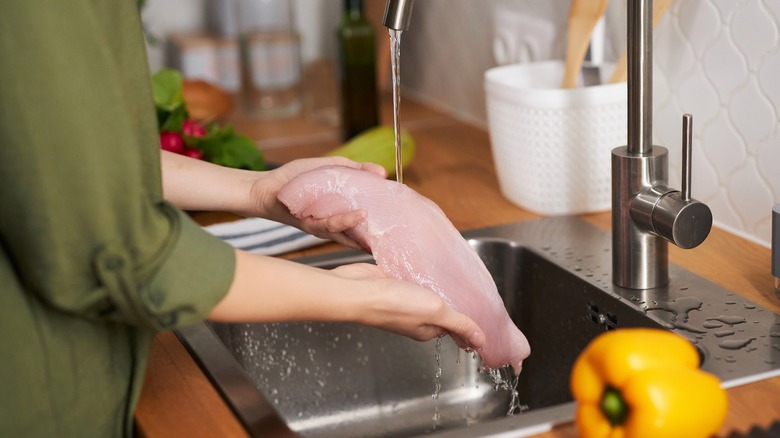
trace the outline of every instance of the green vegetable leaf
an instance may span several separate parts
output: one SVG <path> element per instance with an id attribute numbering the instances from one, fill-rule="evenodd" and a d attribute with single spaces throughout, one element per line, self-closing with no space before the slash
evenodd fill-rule
<path id="1" fill-rule="evenodd" d="M 184 105 L 180 105 L 171 111 L 162 111 L 158 108 L 158 123 L 161 131 L 166 132 L 181 132 L 183 122 L 188 118 L 188 114 Z"/>
<path id="2" fill-rule="evenodd" d="M 171 69 L 164 69 L 157 72 L 152 78 L 153 97 L 157 112 L 159 131 L 164 132 L 173 132 L 182 134 L 186 145 L 200 150 L 204 153 L 204 157 L 207 161 L 223 166 L 251 170 L 265 170 L 264 156 L 251 139 L 247 137 L 235 134 L 231 126 L 221 127 L 213 123 L 206 126 L 206 134 L 201 137 L 184 136 L 182 130 L 183 123 L 189 116 L 183 96 L 183 77 L 179 71 Z"/>
<path id="3" fill-rule="evenodd" d="M 203 151 L 206 159 L 212 163 L 228 167 L 259 171 L 265 169 L 265 164 L 264 157 L 262 153 L 251 139 L 245 136 L 233 134 L 231 128 L 219 133 L 212 137 L 203 137 L 200 142 L 194 146 Z"/>
<path id="4" fill-rule="evenodd" d="M 182 90 L 183 84 L 183 77 L 179 71 L 172 69 L 162 69 L 152 76 L 153 99 L 158 110 L 172 112 L 177 109 L 184 106 L 184 102 Z"/>

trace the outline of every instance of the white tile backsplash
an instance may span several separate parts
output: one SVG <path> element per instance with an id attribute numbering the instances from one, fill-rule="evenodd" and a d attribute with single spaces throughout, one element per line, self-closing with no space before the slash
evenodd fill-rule
<path id="1" fill-rule="evenodd" d="M 679 187 L 680 171 L 681 115 L 687 112 L 694 114 L 693 194 L 712 208 L 716 224 L 766 245 L 770 241 L 772 205 L 780 202 L 780 0 L 676 0 L 654 32 L 654 142 L 670 149 L 670 183 Z M 402 82 L 404 90 L 470 121 L 486 126 L 485 106 L 482 74 L 496 63 L 492 55 L 493 13 L 495 7 L 515 8 L 556 25 L 559 33 L 563 36 L 570 0 L 416 0 L 409 31 L 402 38 Z M 607 50 L 607 59 L 615 59 L 625 35 L 625 2 L 611 2 L 607 17 L 608 35 L 611 42 Z M 562 59 L 565 48 L 557 38 L 548 52 L 552 58 Z"/>

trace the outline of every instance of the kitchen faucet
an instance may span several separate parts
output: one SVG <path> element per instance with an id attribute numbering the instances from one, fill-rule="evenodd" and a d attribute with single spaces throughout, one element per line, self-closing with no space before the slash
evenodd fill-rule
<path id="1" fill-rule="evenodd" d="M 684 249 L 694 248 L 703 242 L 711 229 L 712 215 L 708 205 L 691 198 L 692 115 L 683 115 L 682 138 L 682 190 L 668 188 L 668 149 L 652 144 L 652 0 L 628 0 L 628 128 L 627 145 L 612 150 L 612 220 L 613 282 L 618 286 L 634 289 L 650 289 L 665 286 L 669 281 L 668 241 Z M 414 0 L 387 0 L 383 22 L 389 29 L 405 31 L 408 27 Z"/>
<path id="2" fill-rule="evenodd" d="M 387 28 L 399 31 L 407 30 L 408 28 L 413 4 L 414 0 L 387 0 L 384 13 L 383 23 Z"/>
<path id="3" fill-rule="evenodd" d="M 627 145 L 612 150 L 612 218 L 613 282 L 618 286 L 635 289 L 650 289 L 664 286 L 669 282 L 668 241 L 684 249 L 694 248 L 703 242 L 711 230 L 712 216 L 709 206 L 690 197 L 691 176 L 692 115 L 683 115 L 682 138 L 682 191 L 668 188 L 668 149 L 652 145 L 652 0 L 629 0 L 628 5 L 628 132 Z"/>

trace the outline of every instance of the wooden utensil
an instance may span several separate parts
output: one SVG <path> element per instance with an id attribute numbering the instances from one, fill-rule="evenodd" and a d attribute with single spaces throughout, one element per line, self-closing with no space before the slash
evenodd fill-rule
<path id="1" fill-rule="evenodd" d="M 611 83 L 625 82 L 627 79 L 627 51 L 625 47 L 615 65 L 613 72 L 608 82 Z M 665 12 L 671 4 L 672 0 L 653 0 L 653 27 L 655 27 L 663 16 Z"/>
<path id="2" fill-rule="evenodd" d="M 598 21 L 604 13 L 607 5 L 607 0 L 572 0 L 569 16 L 567 32 L 567 44 L 565 65 L 562 83 L 562 88 L 574 88 L 583 64 L 583 60 L 587 50 L 592 32 Z"/>

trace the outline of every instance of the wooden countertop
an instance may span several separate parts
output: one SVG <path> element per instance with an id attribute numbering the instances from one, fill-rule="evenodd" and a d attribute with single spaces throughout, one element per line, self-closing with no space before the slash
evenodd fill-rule
<path id="1" fill-rule="evenodd" d="M 405 97 L 402 103 L 403 126 L 411 132 L 417 143 L 417 155 L 411 167 L 405 173 L 405 183 L 438 204 L 459 230 L 537 219 L 541 216 L 512 205 L 500 193 L 492 160 L 488 135 L 485 130 L 465 124 Z M 201 371 L 172 333 L 158 335 L 151 355 L 144 389 L 136 411 L 136 421 L 140 437 L 239 437 L 247 435 Z M 672 262 L 780 314 L 780 299 L 774 291 L 770 270 L 770 250 L 720 229 L 714 228 L 706 242 L 694 250 L 684 251 L 670 245 L 670 258 Z M 272 124 L 237 118 L 233 121 L 237 131 L 257 138 L 269 161 L 283 163 L 296 158 L 319 155 L 339 144 L 335 128 L 300 118 Z M 765 427 L 780 417 L 780 376 L 728 390 L 730 409 L 722 435 L 735 431 L 745 432 L 754 425 Z M 581 215 L 584 220 L 606 230 L 610 227 L 610 212 Z M 567 423 L 539 436 L 544 438 L 577 436 L 573 426 Z M 335 243 L 312 249 L 282 256 L 291 258 L 340 249 Z M 232 219 L 228 215 L 198 213 L 193 216 L 203 224 Z M 386 105 L 382 113 L 384 124 L 392 121 L 389 109 Z"/>

